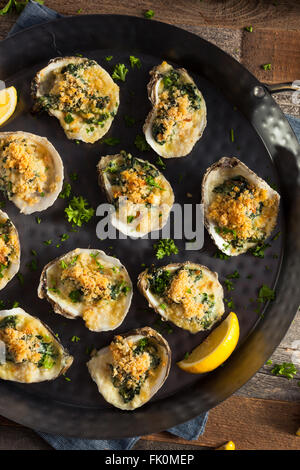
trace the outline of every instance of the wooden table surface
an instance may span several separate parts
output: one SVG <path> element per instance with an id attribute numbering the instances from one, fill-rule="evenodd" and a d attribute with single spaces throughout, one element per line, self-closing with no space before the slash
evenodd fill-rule
<path id="1" fill-rule="evenodd" d="M 204 37 L 232 55 L 243 64 L 262 81 L 268 83 L 275 83 L 300 80 L 300 4 L 299 0 L 170 0 L 113 0 L 45 0 L 46 5 L 65 15 L 112 13 L 140 16 L 148 9 L 154 10 L 156 20 L 176 25 Z M 189 442 L 175 437 L 166 432 L 143 437 L 133 449 L 197 449 L 202 450 L 216 447 L 229 440 L 233 440 L 238 450 L 253 449 L 300 449 L 300 438 L 294 434 L 300 425 L 300 388 L 298 383 L 300 379 L 300 313 L 298 312 L 287 334 L 270 359 L 275 363 L 290 362 L 298 363 L 298 374 L 293 380 L 271 375 L 271 365 L 264 365 L 250 381 L 231 397 L 210 411 L 205 433 L 196 441 Z M 50 449 L 48 445 L 31 430 L 0 417 L 0 449 Z M 300 103 L 293 104 L 289 93 L 273 95 L 284 112 L 300 117 Z M 0 17 L 0 40 L 4 38 L 16 19 L 16 14 Z M 267 63 L 272 63 L 271 71 L 264 71 L 261 66 Z M 245 31 L 246 26 L 252 26 L 254 32 Z M 1 7 L 7 1 L 0 0 Z"/>

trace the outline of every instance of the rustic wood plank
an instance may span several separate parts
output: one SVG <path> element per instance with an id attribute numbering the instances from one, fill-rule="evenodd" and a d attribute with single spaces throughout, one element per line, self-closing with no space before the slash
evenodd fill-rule
<path id="1" fill-rule="evenodd" d="M 210 412 L 204 435 L 199 437 L 197 441 L 192 442 L 198 445 L 215 448 L 230 440 L 234 441 L 238 450 L 300 450 L 300 438 L 295 435 L 300 422 L 300 411 L 299 404 L 280 401 L 264 400 L 259 400 L 251 398 L 245 398 L 232 396 L 228 399 L 210 411 Z M 146 436 L 141 439 L 164 442 L 171 442 L 181 444 L 188 444 L 184 439 L 175 437 L 166 432 L 153 435 Z"/>
<path id="2" fill-rule="evenodd" d="M 265 83 L 284 82 L 294 81 L 295 79 L 300 78 L 300 31 L 275 31 L 255 30 L 251 33 L 244 32 L 242 43 L 242 62 L 258 79 Z M 271 63 L 271 70 L 264 71 L 262 65 Z M 259 44 L 263 47 L 258 47 Z"/>

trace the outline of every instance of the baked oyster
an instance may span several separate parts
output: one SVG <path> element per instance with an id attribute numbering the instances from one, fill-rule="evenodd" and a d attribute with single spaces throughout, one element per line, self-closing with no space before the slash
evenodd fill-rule
<path id="1" fill-rule="evenodd" d="M 100 393 L 104 398 L 108 402 L 114 406 L 123 410 L 133 410 L 143 405 L 150 400 L 153 396 L 161 387 L 167 378 L 169 373 L 171 361 L 171 351 L 167 342 L 158 332 L 149 327 L 144 327 L 125 334 L 115 336 L 109 346 L 98 351 L 87 364 L 91 376 L 97 385 Z"/>
<path id="2" fill-rule="evenodd" d="M 275 226 L 279 209 L 280 195 L 238 159 L 234 157 L 224 157 L 207 169 L 203 179 L 202 188 L 202 203 L 204 207 L 205 225 L 217 247 L 224 253 L 230 256 L 237 256 L 265 241 L 270 235 Z"/>
<path id="3" fill-rule="evenodd" d="M 55 312 L 71 319 L 82 317 L 85 322 L 85 326 L 92 331 L 98 332 L 112 330 L 118 327 L 123 321 L 129 309 L 132 297 L 132 284 L 126 269 L 115 257 L 107 256 L 103 251 L 96 249 L 81 249 L 77 248 L 60 257 L 55 259 L 46 265 L 42 272 L 38 289 L 38 297 L 47 299 L 52 305 Z"/>
<path id="4" fill-rule="evenodd" d="M 0 289 L 3 289 L 6 285 L 15 275 L 18 271 L 20 266 L 20 244 L 17 230 L 16 228 L 6 213 L 0 210 Z"/>
<path id="5" fill-rule="evenodd" d="M 9 380 L 24 383 L 31 383 L 52 380 L 64 373 L 71 366 L 73 359 L 64 348 L 51 330 L 38 319 L 30 315 L 21 308 L 12 308 L 14 309 L 0 311 L 0 378 L 4 380 Z"/>
<path id="6" fill-rule="evenodd" d="M 18 131 L 19 132 L 0 132 L 0 188 L 6 195 L 20 210 L 23 214 L 32 214 L 33 212 L 45 210 L 53 204 L 61 191 L 63 182 L 63 164 L 59 154 L 54 147 L 45 137 L 41 137 L 30 133 Z"/>
<path id="7" fill-rule="evenodd" d="M 154 309 L 164 320 L 170 321 L 179 327 L 194 333 L 204 330 L 208 330 L 220 319 L 224 312 L 223 293 L 223 288 L 219 282 L 217 273 L 211 271 L 206 267 L 199 264 L 188 262 L 183 263 L 176 263 L 161 267 L 155 267 L 147 269 L 140 274 L 138 278 L 138 287 L 147 300 L 150 307 Z"/>
<path id="8" fill-rule="evenodd" d="M 166 224 L 172 207 L 174 202 L 174 194 L 171 186 L 161 172 L 153 165 L 147 161 L 134 157 L 130 154 L 122 150 L 121 153 L 116 155 L 109 155 L 101 158 L 97 167 L 99 174 L 99 183 L 105 192 L 109 201 L 114 205 L 115 210 L 111 215 L 111 221 L 112 225 L 125 234 L 134 237 L 141 237 L 152 231 L 161 229 Z"/>
<path id="9" fill-rule="evenodd" d="M 206 105 L 203 96 L 186 70 L 182 68 L 176 70 L 164 60 L 160 65 L 155 67 L 150 71 L 151 79 L 148 85 L 148 95 L 153 107 L 147 117 L 143 128 L 146 140 L 156 153 L 165 158 L 182 157 L 190 153 L 195 144 L 201 137 L 206 126 Z"/>
<path id="10" fill-rule="evenodd" d="M 94 143 L 107 133 L 118 110 L 119 104 L 119 87 L 112 79 L 108 72 L 101 67 L 96 61 L 87 58 L 73 57 L 58 57 L 50 61 L 48 65 L 37 73 L 32 84 L 32 93 L 35 100 L 35 110 L 46 110 L 48 114 L 56 117 L 59 121 L 69 139 L 81 140 L 88 143 Z"/>

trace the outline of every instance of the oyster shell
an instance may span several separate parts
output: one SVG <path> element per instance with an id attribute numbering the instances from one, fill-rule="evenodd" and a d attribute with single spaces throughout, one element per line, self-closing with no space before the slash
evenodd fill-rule
<path id="1" fill-rule="evenodd" d="M 160 389 L 167 378 L 169 373 L 171 361 L 171 350 L 166 340 L 156 331 L 149 327 L 144 327 L 132 331 L 128 333 L 116 336 L 110 345 L 98 351 L 87 364 L 91 376 L 97 385 L 100 393 L 106 401 L 114 406 L 123 410 L 133 410 L 143 405 L 151 399 L 156 392 Z M 134 376 L 130 375 L 131 369 L 135 372 Z"/>
<path id="2" fill-rule="evenodd" d="M 19 271 L 20 263 L 20 245 L 18 233 L 16 228 L 6 213 L 0 210 L 0 245 L 2 254 L 1 258 L 0 269 L 0 289 L 3 289 L 6 285 L 15 275 Z"/>
<path id="3" fill-rule="evenodd" d="M 107 133 L 117 112 L 119 104 L 119 87 L 112 79 L 108 72 L 101 67 L 96 61 L 87 58 L 73 57 L 59 57 L 51 60 L 47 66 L 38 72 L 32 83 L 32 93 L 35 100 L 35 111 L 43 109 L 58 119 L 68 138 L 80 140 L 89 143 L 94 143 Z"/>
<path id="4" fill-rule="evenodd" d="M 9 380 L 24 383 L 31 383 L 52 380 L 64 373 L 71 365 L 73 361 L 73 357 L 69 355 L 50 329 L 39 320 L 26 312 L 21 308 L 13 308 L 13 309 L 0 311 L 0 379 Z"/>
<path id="5" fill-rule="evenodd" d="M 217 273 L 211 271 L 205 266 L 190 262 L 170 264 L 162 267 L 156 267 L 143 271 L 138 278 L 138 288 L 148 301 L 150 307 L 154 309 L 165 320 L 170 321 L 179 327 L 194 333 L 209 329 L 220 319 L 224 312 L 223 293 L 223 288 L 219 282 Z"/>
<path id="6" fill-rule="evenodd" d="M 150 71 L 151 79 L 148 85 L 148 95 L 153 107 L 147 117 L 143 128 L 146 140 L 156 153 L 165 158 L 182 157 L 190 153 L 195 144 L 201 137 L 206 126 L 206 105 L 203 97 L 192 79 L 185 69 L 174 69 L 171 65 L 164 61 L 160 65 L 155 67 Z"/>
<path id="7" fill-rule="evenodd" d="M 269 237 L 276 224 L 279 207 L 280 195 L 243 163 L 235 157 L 224 157 L 207 169 L 203 179 L 202 188 L 202 202 L 204 209 L 205 225 L 216 246 L 224 253 L 230 256 L 235 256 L 244 253 Z"/>
<path id="8" fill-rule="evenodd" d="M 0 152 L 1 156 L 0 175 L 3 190 L 9 199 L 19 208 L 21 213 L 28 214 L 39 211 L 43 211 L 53 204 L 61 191 L 63 182 L 63 164 L 60 156 L 54 147 L 45 137 L 41 137 L 27 132 L 18 131 L 16 132 L 4 132 L 0 133 Z"/>
<path id="9" fill-rule="evenodd" d="M 161 229 L 167 222 L 172 207 L 174 202 L 174 194 L 171 186 L 161 172 L 153 165 L 147 161 L 133 157 L 124 151 L 119 154 L 102 157 L 97 166 L 99 174 L 99 184 L 105 192 L 109 201 L 115 206 L 115 210 L 111 215 L 111 224 L 126 235 L 134 237 L 141 237 L 152 231 Z"/>
<path id="10" fill-rule="evenodd" d="M 38 289 L 38 298 L 46 298 L 52 305 L 54 311 L 70 319 L 82 317 L 87 328 L 96 332 L 112 330 L 118 327 L 123 321 L 130 307 L 132 296 L 132 284 L 129 276 L 124 266 L 115 257 L 107 256 L 103 251 L 96 249 L 82 249 L 78 248 L 52 261 L 45 266 L 42 272 Z"/>

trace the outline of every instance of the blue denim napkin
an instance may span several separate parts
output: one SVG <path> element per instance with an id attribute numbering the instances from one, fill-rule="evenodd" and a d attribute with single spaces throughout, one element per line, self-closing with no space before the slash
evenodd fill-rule
<path id="1" fill-rule="evenodd" d="M 37 432 L 42 437 L 53 447 L 58 450 L 130 450 L 139 438 L 139 437 L 128 438 L 124 439 L 104 440 L 89 440 L 85 439 L 69 438 L 59 435 L 54 435 Z M 59 18 L 63 16 L 51 9 L 30 0 L 25 8 L 10 31 L 8 36 L 19 32 L 31 26 Z M 196 440 L 204 432 L 206 423 L 208 417 L 208 413 L 203 413 L 194 419 L 167 430 L 177 436 L 189 440 Z"/>

